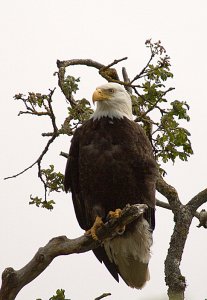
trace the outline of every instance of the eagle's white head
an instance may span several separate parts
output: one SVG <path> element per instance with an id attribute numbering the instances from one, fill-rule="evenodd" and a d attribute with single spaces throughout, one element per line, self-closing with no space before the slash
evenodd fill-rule
<path id="1" fill-rule="evenodd" d="M 108 83 L 97 87 L 92 96 L 93 102 L 97 102 L 97 107 L 92 117 L 95 121 L 95 119 L 99 119 L 102 117 L 108 117 L 112 119 L 115 118 L 121 119 L 124 117 L 128 118 L 128 119 L 132 120 L 133 116 L 132 115 L 132 105 L 130 96 L 127 92 L 123 86 L 117 83 Z"/>

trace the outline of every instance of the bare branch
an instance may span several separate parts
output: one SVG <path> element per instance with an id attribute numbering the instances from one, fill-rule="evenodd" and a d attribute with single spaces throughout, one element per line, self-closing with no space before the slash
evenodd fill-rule
<path id="1" fill-rule="evenodd" d="M 127 57 L 125 57 L 114 61 L 106 66 L 95 61 L 90 59 L 75 59 L 63 61 L 57 60 L 57 66 L 59 70 L 58 74 L 59 80 L 59 87 L 60 85 L 62 92 L 63 90 L 63 84 L 65 72 L 65 68 L 70 66 L 79 65 L 84 65 L 86 66 L 95 68 L 99 70 L 99 74 L 108 81 L 115 81 L 119 82 L 119 78 L 116 70 L 112 68 L 111 67 L 120 62 L 127 59 Z M 70 101 L 71 105 L 75 105 L 74 101 L 70 99 L 67 99 Z"/>
<path id="2" fill-rule="evenodd" d="M 105 67 L 104 65 L 97 62 L 93 60 L 89 59 L 73 59 L 64 61 L 57 60 L 57 67 L 59 68 L 63 67 L 64 68 L 75 65 L 84 65 L 90 67 L 97 68 L 99 70 L 104 67 Z"/>
<path id="3" fill-rule="evenodd" d="M 122 58 L 114 60 L 114 61 L 106 66 L 95 61 L 90 59 L 75 59 L 63 61 L 57 60 L 57 66 L 59 70 L 59 72 L 57 72 L 59 80 L 58 83 L 63 93 L 68 101 L 70 102 L 71 106 L 75 106 L 76 102 L 75 101 L 71 95 L 69 96 L 65 94 L 63 85 L 65 76 L 65 71 L 66 67 L 77 65 L 84 65 L 86 66 L 95 68 L 99 70 L 99 74 L 108 81 L 111 82 L 116 82 L 127 87 L 132 85 L 129 81 L 125 82 L 120 80 L 117 72 L 116 69 L 112 68 L 111 67 L 117 64 L 122 61 L 127 59 L 127 57 Z"/>
<path id="4" fill-rule="evenodd" d="M 127 59 L 129 58 L 125 57 L 117 60 L 114 60 L 113 62 L 106 66 L 101 68 L 102 71 L 104 71 L 110 68 L 116 64 L 117 64 L 122 61 Z"/>
<path id="5" fill-rule="evenodd" d="M 202 205 L 207 202 L 207 188 L 205 189 L 204 190 L 200 192 L 189 201 L 187 205 L 191 207 L 194 213 L 201 205 Z"/>
<path id="6" fill-rule="evenodd" d="M 125 67 L 122 68 L 122 73 L 124 82 L 129 83 L 130 83 L 130 80 L 127 72 Z M 132 94 L 132 87 L 128 86 L 125 87 L 128 92 L 128 93 Z"/>
<path id="7" fill-rule="evenodd" d="M 157 199 L 156 200 L 156 206 L 170 210 L 171 210 L 171 208 L 169 204 L 169 203 L 164 202 Z"/>
<path id="8" fill-rule="evenodd" d="M 3 179 L 5 180 L 13 178 L 15 178 L 21 175 L 30 169 L 36 164 L 37 164 L 38 158 L 36 161 L 26 168 L 20 172 L 14 175 L 6 177 Z"/>
<path id="9" fill-rule="evenodd" d="M 156 186 L 157 190 L 164 196 L 168 199 L 170 206 L 174 214 L 175 213 L 178 211 L 179 211 L 180 207 L 182 204 L 179 199 L 178 194 L 175 188 L 172 186 L 166 183 L 166 181 L 160 176 L 157 181 Z"/>
<path id="10" fill-rule="evenodd" d="M 122 211 L 122 215 L 117 219 L 115 218 L 111 219 L 102 227 L 97 230 L 97 235 L 100 241 L 96 241 L 89 235 L 84 235 L 78 238 L 74 239 L 69 239 L 65 236 L 61 236 L 54 238 L 47 243 L 44 247 L 39 248 L 39 249 L 30 262 L 21 269 L 17 271 L 10 267 L 5 269 L 2 275 L 2 286 L 0 292 L 0 300 L 14 300 L 16 296 L 23 287 L 27 284 L 33 280 L 43 272 L 53 260 L 56 257 L 63 255 L 67 255 L 75 253 L 81 253 L 89 251 L 99 246 L 104 239 L 109 238 L 115 235 L 117 229 L 120 225 L 124 226 L 130 223 L 142 215 L 147 206 L 143 204 L 138 205 L 126 206 Z"/>
<path id="11" fill-rule="evenodd" d="M 141 71 L 141 72 L 132 79 L 130 83 L 132 84 L 133 82 L 141 78 L 141 77 L 145 72 L 150 63 L 155 55 L 156 54 L 152 53 L 149 60 L 146 65 Z"/>
<path id="12" fill-rule="evenodd" d="M 95 299 L 95 300 L 99 300 L 111 295 L 111 293 L 105 293 L 100 296 L 96 298 Z"/>
<path id="13" fill-rule="evenodd" d="M 69 154 L 61 151 L 60 154 L 60 156 L 62 156 L 66 158 L 68 158 L 69 155 L 67 155 Z"/>
<path id="14" fill-rule="evenodd" d="M 19 116 L 23 114 L 29 114 L 39 116 L 43 116 L 47 115 L 48 116 L 49 115 L 48 112 L 40 112 L 36 111 L 34 114 L 34 112 L 26 111 L 21 111 L 18 113 L 18 117 Z"/>

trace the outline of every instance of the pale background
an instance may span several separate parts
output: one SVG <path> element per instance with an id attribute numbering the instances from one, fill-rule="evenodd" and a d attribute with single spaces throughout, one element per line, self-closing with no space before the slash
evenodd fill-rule
<path id="1" fill-rule="evenodd" d="M 57 204 L 53 212 L 51 212 L 28 205 L 29 195 L 41 195 L 43 189 L 36 176 L 36 167 L 15 180 L 3 181 L 3 177 L 14 174 L 31 164 L 39 155 L 47 140 L 40 136 L 41 132 L 47 132 L 50 128 L 50 122 L 27 116 L 17 117 L 17 112 L 24 107 L 11 99 L 15 93 L 31 91 L 46 93 L 57 84 L 57 78 L 53 77 L 57 59 L 90 58 L 106 64 L 125 56 L 130 57 L 124 64 L 132 78 L 148 61 L 149 54 L 144 44 L 146 39 L 161 40 L 172 60 L 174 78 L 170 84 L 177 88 L 171 95 L 171 99 L 187 100 L 191 107 L 191 122 L 184 126 L 191 131 L 194 154 L 187 163 L 178 162 L 173 166 L 169 164 L 167 180 L 176 187 L 184 203 L 206 187 L 206 171 L 207 167 L 206 154 L 207 141 L 206 118 L 207 103 L 206 98 L 206 79 L 207 65 L 206 61 L 207 45 L 206 39 L 207 17 L 207 4 L 206 0 L 188 1 L 161 1 L 132 1 L 65 0 L 59 1 L 20 0 L 16 1 L 1 1 L 0 18 L 0 31 L 1 117 L 1 185 L 0 234 L 1 238 L 0 257 L 0 273 L 6 267 L 11 266 L 18 269 L 24 266 L 33 256 L 39 247 L 45 245 L 51 237 L 65 235 L 71 238 L 79 236 L 82 232 L 79 228 L 75 218 L 70 196 L 61 193 L 55 197 Z M 65 289 L 68 298 L 82 300 L 91 300 L 105 292 L 111 292 L 113 296 L 106 298 L 113 300 L 150 300 L 167 299 L 164 278 L 164 262 L 173 225 L 171 213 L 159 208 L 157 208 L 157 227 L 155 233 L 152 259 L 150 264 L 151 280 L 142 291 L 133 290 L 127 287 L 123 282 L 117 283 L 91 253 L 56 258 L 46 271 L 19 293 L 16 300 L 34 300 L 38 298 L 49 299 L 59 287 Z M 195 219 L 191 228 L 182 263 L 182 273 L 186 276 L 187 284 L 186 300 L 204 300 L 207 296 L 206 274 L 207 260 L 206 230 L 195 228 L 198 223 Z M 81 76 L 80 90 L 77 96 L 90 98 L 95 87 L 103 82 L 92 69 L 82 68 L 71 68 L 72 75 Z M 58 156 L 61 150 L 68 151 L 70 140 L 66 137 L 58 140 L 43 163 L 45 167 L 54 160 L 57 170 L 64 171 L 65 159 Z M 55 105 L 58 111 L 58 124 L 64 120 L 63 97 L 57 91 Z"/>

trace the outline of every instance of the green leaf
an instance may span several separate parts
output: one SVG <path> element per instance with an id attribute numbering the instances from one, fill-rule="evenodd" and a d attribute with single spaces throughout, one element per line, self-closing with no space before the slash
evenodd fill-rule
<path id="1" fill-rule="evenodd" d="M 43 199 L 36 196 L 37 197 L 32 197 L 32 195 L 30 195 L 30 200 L 32 200 L 28 203 L 31 205 L 36 205 L 38 207 L 47 208 L 45 209 L 51 210 L 53 209 L 53 205 L 56 203 L 52 200 L 43 200 Z"/>
<path id="2" fill-rule="evenodd" d="M 42 168 L 41 173 L 45 178 L 47 188 L 49 188 L 49 192 L 53 192 L 54 191 L 59 192 L 64 190 L 63 183 L 64 179 L 64 175 L 63 174 L 59 172 L 55 172 L 54 169 L 54 165 L 51 164 L 48 169 L 43 169 Z"/>

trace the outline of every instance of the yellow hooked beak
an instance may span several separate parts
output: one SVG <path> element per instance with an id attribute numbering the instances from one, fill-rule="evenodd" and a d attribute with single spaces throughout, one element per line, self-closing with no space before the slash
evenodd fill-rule
<path id="1" fill-rule="evenodd" d="M 103 90 L 98 88 L 98 89 L 95 90 L 92 96 L 93 103 L 96 101 L 101 101 L 108 100 L 108 98 L 109 98 Z"/>

